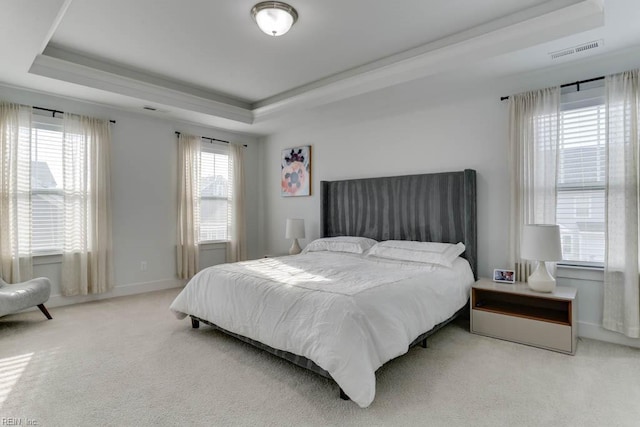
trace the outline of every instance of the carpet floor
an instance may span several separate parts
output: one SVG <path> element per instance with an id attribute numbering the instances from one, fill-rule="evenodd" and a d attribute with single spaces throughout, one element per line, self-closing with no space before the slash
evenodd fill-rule
<path id="1" fill-rule="evenodd" d="M 169 290 L 51 309 L 54 319 L 47 322 L 38 310 L 0 318 L 0 425 L 79 426 L 201 425 L 206 426 L 313 426 L 317 425 L 364 426 L 426 425 L 431 426 L 640 426 L 640 350 L 591 340 L 581 340 L 574 357 L 535 348 L 470 334 L 464 320 L 454 322 L 429 339 L 429 349 L 416 348 L 378 369 L 376 399 L 366 410 L 339 398 L 336 384 L 203 325 L 197 331 L 191 328 L 189 320 L 177 321 L 167 308 L 179 290 Z"/>

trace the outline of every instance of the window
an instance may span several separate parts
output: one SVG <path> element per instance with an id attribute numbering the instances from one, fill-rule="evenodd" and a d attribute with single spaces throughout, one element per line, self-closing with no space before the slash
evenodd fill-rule
<path id="1" fill-rule="evenodd" d="M 36 254 L 62 252 L 64 235 L 63 210 L 64 199 L 62 187 L 63 171 L 63 161 L 62 144 L 63 132 L 61 120 L 35 117 L 31 132 L 31 196 L 32 218 L 32 251 Z"/>
<path id="2" fill-rule="evenodd" d="M 556 218 L 560 227 L 565 264 L 584 265 L 600 265 L 604 262 L 605 248 L 605 176 L 606 171 L 605 128 L 605 108 L 602 96 L 603 88 L 596 88 L 581 92 L 570 93 L 562 95 L 559 141 Z"/>
<path id="3" fill-rule="evenodd" d="M 226 147 L 221 147 L 207 143 L 203 143 L 201 155 L 200 204 L 200 242 L 228 240 L 228 229 L 230 210 L 229 196 L 232 190 L 229 163 L 229 155 Z"/>

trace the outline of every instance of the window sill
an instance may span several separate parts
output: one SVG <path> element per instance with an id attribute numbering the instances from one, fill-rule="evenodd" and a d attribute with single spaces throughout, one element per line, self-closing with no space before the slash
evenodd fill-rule
<path id="1" fill-rule="evenodd" d="M 228 241 L 224 240 L 219 240 L 221 241 L 210 241 L 200 242 L 198 245 L 204 250 L 210 249 L 214 249 L 224 247 L 228 244 Z"/>
<path id="2" fill-rule="evenodd" d="M 604 281 L 604 267 L 586 266 L 558 265 L 557 270 L 556 277 L 559 278 L 583 280 L 587 281 L 602 282 Z"/>
<path id="3" fill-rule="evenodd" d="M 62 262 L 62 253 L 41 253 L 37 254 L 33 254 L 32 257 L 33 261 L 33 265 L 58 264 Z"/>

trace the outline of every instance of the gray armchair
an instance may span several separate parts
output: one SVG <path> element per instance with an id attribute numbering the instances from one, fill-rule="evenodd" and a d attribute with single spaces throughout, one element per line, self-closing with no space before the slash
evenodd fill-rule
<path id="1" fill-rule="evenodd" d="M 48 278 L 40 277 L 25 282 L 13 284 L 8 284 L 0 278 L 0 317 L 9 314 L 17 312 L 30 307 L 37 306 L 40 310 L 48 319 L 53 319 L 43 304 L 49 299 L 51 288 L 51 284 Z"/>

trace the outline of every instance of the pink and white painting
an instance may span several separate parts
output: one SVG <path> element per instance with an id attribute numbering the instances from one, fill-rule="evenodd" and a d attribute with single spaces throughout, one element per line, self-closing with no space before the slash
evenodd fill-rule
<path id="1" fill-rule="evenodd" d="M 289 148 L 282 151 L 281 162 L 281 193 L 283 197 L 308 196 L 312 193 L 310 191 L 311 173 L 311 146 L 302 146 L 300 147 Z"/>

